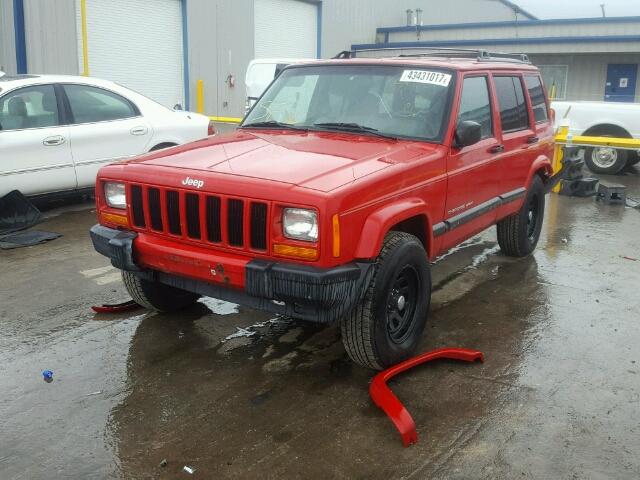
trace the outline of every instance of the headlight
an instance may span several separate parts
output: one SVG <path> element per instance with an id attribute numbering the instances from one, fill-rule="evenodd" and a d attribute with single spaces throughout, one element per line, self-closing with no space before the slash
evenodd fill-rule
<path id="1" fill-rule="evenodd" d="M 126 209 L 126 199 L 125 186 L 123 183 L 111 182 L 104 182 L 104 192 L 105 198 L 107 205 L 113 208 Z"/>
<path id="2" fill-rule="evenodd" d="M 313 211 L 304 209 L 292 208 L 285 208 L 283 212 L 283 225 L 284 235 L 289 238 L 297 240 L 310 241 L 316 241 L 318 237 L 318 233 L 317 214 Z"/>

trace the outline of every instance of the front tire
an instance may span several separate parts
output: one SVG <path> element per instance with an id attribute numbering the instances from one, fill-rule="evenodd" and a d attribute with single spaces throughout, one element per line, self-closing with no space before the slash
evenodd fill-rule
<path id="1" fill-rule="evenodd" d="M 541 179 L 538 175 L 534 175 L 531 185 L 520 210 L 514 214 L 498 222 L 497 227 L 497 233 L 498 243 L 502 251 L 506 255 L 516 257 L 523 257 L 530 254 L 535 248 L 538 242 L 544 218 L 545 196 L 544 185 Z"/>
<path id="2" fill-rule="evenodd" d="M 428 257 L 420 241 L 414 236 L 407 233 L 394 231 L 387 234 L 375 267 L 375 273 L 361 303 L 341 323 L 342 338 L 346 350 L 352 360 L 362 366 L 377 370 L 381 370 L 409 358 L 416 350 L 420 342 L 427 318 L 431 293 L 431 282 Z"/>
<path id="3" fill-rule="evenodd" d="M 125 286 L 132 299 L 142 307 L 160 312 L 173 312 L 181 310 L 194 304 L 201 295 L 196 294 L 157 282 L 145 280 L 130 272 L 126 271 L 122 271 L 122 278 Z"/>

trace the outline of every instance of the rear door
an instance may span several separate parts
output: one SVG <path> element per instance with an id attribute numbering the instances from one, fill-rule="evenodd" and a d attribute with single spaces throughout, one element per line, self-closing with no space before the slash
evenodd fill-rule
<path id="1" fill-rule="evenodd" d="M 105 89 L 83 84 L 64 84 L 63 88 L 67 98 L 71 124 L 69 128 L 72 154 L 74 159 L 79 187 L 94 186 L 97 172 L 100 167 L 113 161 L 137 155 L 146 152 L 153 133 L 149 124 L 141 115 L 139 110 L 132 102 L 120 95 Z"/>
<path id="2" fill-rule="evenodd" d="M 499 158 L 499 142 L 496 135 L 488 74 L 474 74 L 465 74 L 462 80 L 456 124 L 468 120 L 478 122 L 482 127 L 482 139 L 476 144 L 460 148 L 452 146 L 450 155 L 447 161 L 448 181 L 445 218 L 450 228 L 444 236 L 442 248 L 447 249 L 492 224 L 496 216 L 496 198 L 498 194 L 498 181 L 500 177 Z"/>
<path id="3" fill-rule="evenodd" d="M 503 205 L 500 209 L 499 216 L 517 210 L 520 200 L 524 195 L 526 187 L 526 180 L 532 164 L 539 152 L 539 142 L 529 110 L 525 94 L 524 79 L 520 73 L 494 75 L 493 79 L 499 111 L 501 140 L 504 147 L 504 152 L 501 156 L 501 178 L 499 190 L 499 194 L 503 200 Z"/>
<path id="4" fill-rule="evenodd" d="M 69 127 L 64 125 L 62 104 L 52 84 L 25 87 L 12 90 L 0 98 L 0 196 L 16 189 L 27 195 L 34 195 L 76 189 L 76 177 L 71 153 L 69 137 Z"/>

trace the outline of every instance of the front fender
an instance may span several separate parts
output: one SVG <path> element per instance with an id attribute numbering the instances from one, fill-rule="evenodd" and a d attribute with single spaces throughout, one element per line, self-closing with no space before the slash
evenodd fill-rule
<path id="1" fill-rule="evenodd" d="M 544 178 L 545 181 L 553 175 L 553 168 L 551 160 L 545 155 L 539 155 L 532 164 L 532 165 L 528 174 L 526 185 L 528 189 L 533 179 L 534 174 L 535 176 L 539 172 L 543 172 Z"/>
<path id="2" fill-rule="evenodd" d="M 428 250 L 432 244 L 432 239 L 431 222 L 427 214 L 427 204 L 421 198 L 408 198 L 383 206 L 368 216 L 365 222 L 355 254 L 355 258 L 366 258 L 368 259 L 377 257 L 382 247 L 382 244 L 387 233 L 393 226 L 400 222 L 416 216 L 423 216 L 425 221 L 427 245 Z"/>

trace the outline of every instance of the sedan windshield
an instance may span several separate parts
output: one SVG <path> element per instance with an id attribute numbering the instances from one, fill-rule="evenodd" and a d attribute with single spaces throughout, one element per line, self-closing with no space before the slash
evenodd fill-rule
<path id="1" fill-rule="evenodd" d="M 453 84 L 451 71 L 427 67 L 421 68 L 398 66 L 370 65 L 327 65 L 288 68 L 278 77 L 243 121 L 242 128 L 292 128 L 304 130 L 333 130 L 400 138 L 414 138 L 435 142 L 441 141 Z"/>

